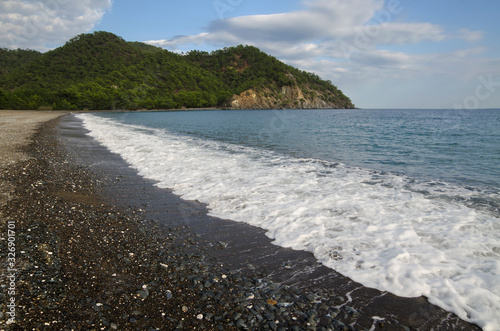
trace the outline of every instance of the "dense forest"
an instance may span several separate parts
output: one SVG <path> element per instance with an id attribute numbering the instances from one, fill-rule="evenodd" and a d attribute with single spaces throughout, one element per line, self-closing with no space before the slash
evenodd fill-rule
<path id="1" fill-rule="evenodd" d="M 317 76 L 289 66 L 251 46 L 238 46 L 215 51 L 211 53 L 195 51 L 182 55 L 139 42 L 128 42 L 113 34 L 106 32 L 97 32 L 90 34 L 82 34 L 70 40 L 63 46 L 43 54 L 32 50 L 14 50 L 0 49 L 0 109 L 55 109 L 74 110 L 81 109 L 96 110 L 119 109 L 168 109 L 181 108 L 224 107 L 231 97 L 251 89 L 265 89 L 279 92 L 283 86 L 297 86 L 307 93 L 318 93 L 346 108 L 353 108 L 351 101 L 329 81 L 322 80 Z"/>

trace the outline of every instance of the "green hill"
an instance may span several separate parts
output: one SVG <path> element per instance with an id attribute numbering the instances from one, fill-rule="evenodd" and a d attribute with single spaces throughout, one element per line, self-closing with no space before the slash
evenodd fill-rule
<path id="1" fill-rule="evenodd" d="M 285 64 L 253 47 L 238 46 L 210 53 L 194 51 L 186 55 L 181 55 L 139 42 L 127 42 L 116 35 L 106 32 L 78 35 L 61 47 L 43 54 L 33 51 L 0 49 L 0 109 L 65 109 L 69 110 L 84 109 L 98 110 L 115 109 L 158 109 L 216 107 L 243 108 L 248 95 L 254 96 L 247 108 L 312 108 L 315 104 L 329 108 L 354 108 L 347 97 L 328 81 L 324 81 L 315 75 L 301 71 Z"/>

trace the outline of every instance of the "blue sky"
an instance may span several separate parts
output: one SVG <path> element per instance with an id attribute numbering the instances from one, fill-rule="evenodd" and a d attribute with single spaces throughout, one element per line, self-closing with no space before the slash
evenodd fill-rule
<path id="1" fill-rule="evenodd" d="M 304 70 L 315 72 L 324 79 L 329 79 L 349 96 L 358 107 L 367 108 L 500 108 L 500 1 L 496 0 L 296 0 L 185 0 L 181 1 L 159 0 L 29 0 L 1 0 L 0 5 L 0 47 L 13 48 L 29 48 L 44 51 L 63 45 L 67 40 L 78 34 L 100 30 L 112 32 L 130 41 L 142 41 L 173 51 L 180 52 L 196 49 L 209 51 L 239 44 L 253 45 L 289 64 Z"/>

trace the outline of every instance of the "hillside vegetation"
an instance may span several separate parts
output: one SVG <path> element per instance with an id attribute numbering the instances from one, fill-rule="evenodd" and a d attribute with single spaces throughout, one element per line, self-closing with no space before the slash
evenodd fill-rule
<path id="1" fill-rule="evenodd" d="M 0 48 L 0 74 L 8 74 L 13 70 L 22 67 L 38 57 L 42 55 L 42 53 L 32 50 L 22 50 L 20 49 L 16 50 L 12 50 L 4 49 Z"/>
<path id="2" fill-rule="evenodd" d="M 96 110 L 119 109 L 159 109 L 215 107 L 238 108 L 253 108 L 311 108 L 318 105 L 322 108 L 353 108 L 351 101 L 329 81 L 322 80 L 317 76 L 289 66 L 251 46 L 238 46 L 215 51 L 211 53 L 193 51 L 185 55 L 181 55 L 139 42 L 128 42 L 113 34 L 106 32 L 96 32 L 91 34 L 82 34 L 70 40 L 63 46 L 43 54 L 35 51 L 0 49 L 0 109 L 61 109 L 70 110 L 83 109 Z M 253 97 L 248 104 L 249 95 Z"/>

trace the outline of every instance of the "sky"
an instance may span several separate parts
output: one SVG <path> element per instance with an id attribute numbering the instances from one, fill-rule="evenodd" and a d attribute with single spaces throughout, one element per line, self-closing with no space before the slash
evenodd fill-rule
<path id="1" fill-rule="evenodd" d="M 209 51 L 241 44 L 252 45 L 288 64 L 303 70 L 313 72 L 336 85 L 360 108 L 434 108 L 459 109 L 500 108 L 500 0 L 257 0 L 28 0 L 0 0 L 0 47 L 13 49 L 18 48 L 46 51 L 59 47 L 76 35 L 96 31 L 110 31 L 129 41 L 141 41 L 176 52 L 195 50 Z"/>

